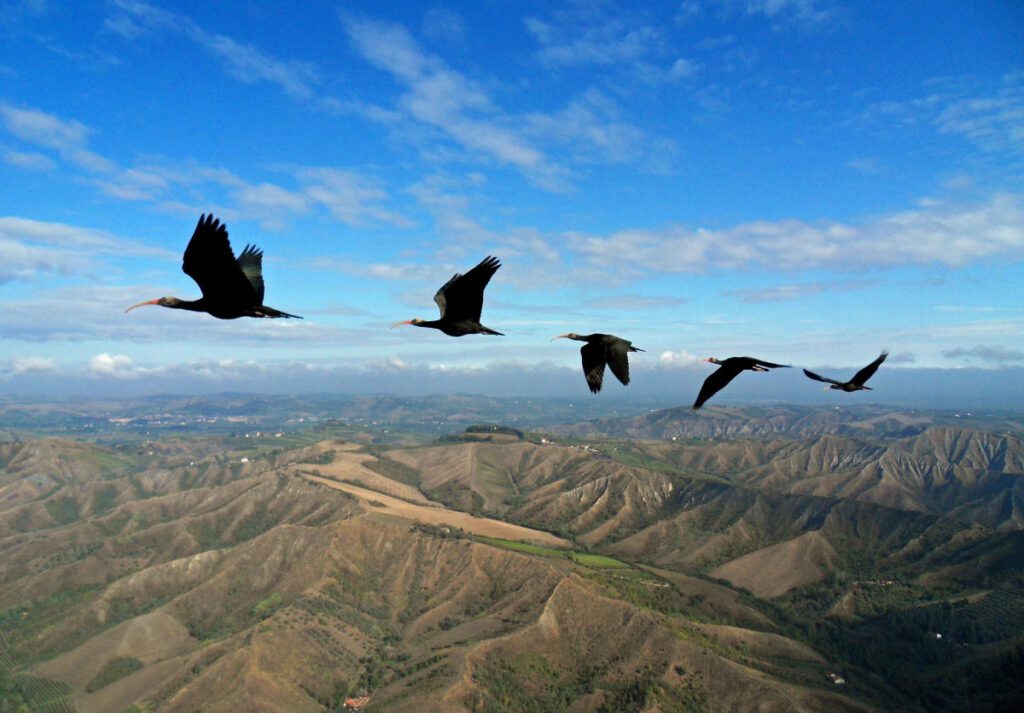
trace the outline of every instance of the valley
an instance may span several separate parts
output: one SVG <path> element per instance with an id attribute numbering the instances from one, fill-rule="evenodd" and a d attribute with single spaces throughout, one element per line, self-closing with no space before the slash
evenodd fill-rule
<path id="1" fill-rule="evenodd" d="M 731 409 L 711 409 L 695 421 L 664 414 L 539 428 L 469 425 L 435 436 L 390 422 L 357 429 L 339 419 L 256 436 L 225 432 L 121 435 L 120 424 L 75 441 L 18 431 L 0 445 L 0 703 L 45 711 L 346 710 L 346 702 L 369 697 L 363 710 L 514 711 L 733 711 L 931 711 L 1008 710 L 1024 702 L 1019 673 L 1024 645 L 1024 446 L 1013 415 L 986 416 L 978 428 L 957 427 L 941 414 L 856 413 L 846 417 L 781 408 L 737 417 Z M 678 433 L 652 434 L 674 419 Z"/>

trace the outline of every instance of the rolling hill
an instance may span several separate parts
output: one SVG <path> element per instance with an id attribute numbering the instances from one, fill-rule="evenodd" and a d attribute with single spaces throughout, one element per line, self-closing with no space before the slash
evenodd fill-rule
<path id="1" fill-rule="evenodd" d="M 109 446 L 45 438 L 0 444 L 0 697 L 49 711 L 340 710 L 349 695 L 369 695 L 369 710 L 508 711 L 732 711 L 1000 710 L 1024 700 L 1019 678 L 1009 675 L 1024 648 L 1024 534 L 1020 514 L 1023 449 L 1017 435 L 929 424 L 906 436 L 885 432 L 662 440 L 554 437 L 480 428 L 419 447 L 385 448 L 331 440 L 280 448 L 256 441 L 228 451 L 221 437 Z"/>

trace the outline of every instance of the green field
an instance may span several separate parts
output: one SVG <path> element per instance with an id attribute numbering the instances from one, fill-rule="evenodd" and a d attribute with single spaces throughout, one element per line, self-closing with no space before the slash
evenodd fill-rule
<path id="1" fill-rule="evenodd" d="M 585 567 L 600 569 L 630 569 L 631 565 L 616 559 L 606 556 L 574 551 L 568 551 L 521 542 L 482 536 L 478 536 L 476 539 L 486 544 L 507 549 L 550 558 L 566 558 Z"/>

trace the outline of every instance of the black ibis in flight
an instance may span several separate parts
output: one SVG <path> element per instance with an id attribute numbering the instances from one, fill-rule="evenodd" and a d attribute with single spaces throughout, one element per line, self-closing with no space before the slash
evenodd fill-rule
<path id="1" fill-rule="evenodd" d="M 262 274 L 262 250 L 247 244 L 236 260 L 231 248 L 226 227 L 211 215 L 202 214 L 183 255 L 182 271 L 196 282 L 202 293 L 201 299 L 191 301 L 170 297 L 163 297 L 133 305 L 126 312 L 144 305 L 157 305 L 170 308 L 209 313 L 218 319 L 233 319 L 241 317 L 274 318 L 302 318 L 264 305 L 264 284 Z"/>
<path id="2" fill-rule="evenodd" d="M 805 375 L 811 379 L 828 384 L 824 390 L 832 389 L 850 392 L 861 390 L 871 390 L 870 387 L 865 386 L 865 382 L 876 372 L 878 368 L 885 360 L 888 355 L 888 351 L 884 351 L 874 361 L 860 370 L 848 381 L 842 382 L 818 375 L 806 369 L 803 369 Z"/>
<path id="3" fill-rule="evenodd" d="M 586 343 L 581 349 L 583 371 L 590 390 L 595 394 L 601 390 L 606 363 L 617 379 L 624 385 L 629 385 L 629 374 L 628 353 L 633 352 L 643 352 L 643 350 L 632 346 L 631 342 L 613 335 L 596 333 L 587 335 L 568 333 L 551 339 L 565 338 Z"/>
<path id="4" fill-rule="evenodd" d="M 457 273 L 437 291 L 434 297 L 440 311 L 440 319 L 429 321 L 417 318 L 396 323 L 391 327 L 408 324 L 420 327 L 437 329 L 449 336 L 458 337 L 470 334 L 502 335 L 503 334 L 480 324 L 484 289 L 501 264 L 497 258 L 488 256 L 476 266 L 464 274 Z"/>
<path id="5" fill-rule="evenodd" d="M 722 360 L 713 357 L 703 360 L 720 366 L 718 369 L 709 376 L 704 382 L 697 398 L 692 407 L 693 410 L 697 410 L 715 394 L 723 388 L 743 370 L 762 371 L 767 371 L 773 368 L 786 368 L 790 366 L 777 364 L 749 357 L 733 357 Z"/>

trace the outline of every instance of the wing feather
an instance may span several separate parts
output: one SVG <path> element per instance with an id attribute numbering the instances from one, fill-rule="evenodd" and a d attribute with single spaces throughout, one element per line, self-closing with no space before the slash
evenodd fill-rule
<path id="1" fill-rule="evenodd" d="M 725 363 L 709 376 L 704 382 L 697 398 L 692 407 L 695 410 L 699 409 L 703 404 L 724 387 L 743 370 L 742 366 Z"/>
<path id="2" fill-rule="evenodd" d="M 827 383 L 839 386 L 843 386 L 843 382 L 841 382 L 825 377 L 823 377 L 815 373 L 810 371 L 805 368 L 803 371 L 808 378 L 824 383 Z"/>
<path id="3" fill-rule="evenodd" d="M 603 383 L 603 377 L 606 364 L 606 355 L 603 345 L 598 344 L 587 343 L 581 349 L 583 371 L 590 389 L 593 393 L 597 393 L 601 390 Z"/>
<path id="4" fill-rule="evenodd" d="M 465 274 L 456 274 L 436 293 L 435 300 L 439 305 L 442 317 L 455 322 L 467 320 L 479 322 L 482 313 L 483 293 L 491 278 L 501 265 L 497 258 L 489 256 Z"/>
<path id="5" fill-rule="evenodd" d="M 629 342 L 620 338 L 616 338 L 614 342 L 606 346 L 606 356 L 610 369 L 617 379 L 624 385 L 628 385 L 630 381 L 628 355 L 630 344 Z"/>
<path id="6" fill-rule="evenodd" d="M 851 380 L 852 384 L 862 386 L 877 370 L 880 365 L 884 362 L 889 352 L 883 351 L 877 359 L 857 372 Z"/>
<path id="7" fill-rule="evenodd" d="M 789 365 L 785 365 L 773 363 L 757 359 L 750 359 L 758 365 L 763 367 L 772 368 L 789 368 Z"/>
<path id="8" fill-rule="evenodd" d="M 462 275 L 461 273 L 457 273 L 435 293 L 434 300 L 438 305 L 440 313 L 440 317 L 442 320 L 445 316 L 447 305 L 446 293 L 450 286 L 458 280 Z"/>
<path id="9" fill-rule="evenodd" d="M 211 215 L 204 214 L 200 218 L 192 237 L 184 253 L 182 270 L 195 281 L 207 301 L 227 305 L 247 306 L 259 303 L 254 287 L 235 258 L 231 248 L 226 227 Z"/>
<path id="10" fill-rule="evenodd" d="M 251 285 L 256 295 L 258 305 L 263 303 L 265 289 L 262 274 L 262 265 L 263 251 L 251 245 L 247 245 L 238 257 L 237 262 L 243 273 Z"/>

